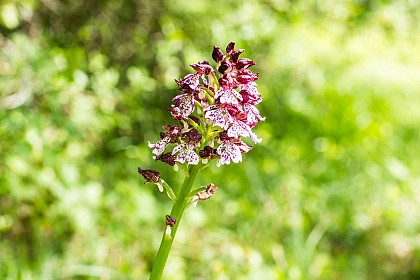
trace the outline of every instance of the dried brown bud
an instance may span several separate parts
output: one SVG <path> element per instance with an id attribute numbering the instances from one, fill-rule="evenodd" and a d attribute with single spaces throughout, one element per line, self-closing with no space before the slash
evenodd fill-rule
<path id="1" fill-rule="evenodd" d="M 201 191 L 196 194 L 195 193 L 193 200 L 195 206 L 199 200 L 203 201 L 208 199 L 212 197 L 218 188 L 218 187 L 213 184 L 209 184 L 206 188 L 206 190 Z"/>
<path id="2" fill-rule="evenodd" d="M 155 183 L 159 183 L 160 181 L 160 173 L 157 171 L 150 169 L 145 169 L 145 170 L 138 167 L 138 173 L 139 173 L 143 176 L 146 181 L 145 183 L 149 183 L 150 182 Z"/>
<path id="3" fill-rule="evenodd" d="M 161 161 L 171 166 L 173 166 L 177 163 L 175 162 L 176 156 L 171 153 L 166 153 L 156 157 L 156 161 L 157 160 Z"/>
<path id="4" fill-rule="evenodd" d="M 215 193 L 218 188 L 218 187 L 213 184 L 209 184 L 206 189 L 205 191 L 208 195 L 209 197 L 207 198 L 209 198 Z"/>
<path id="5" fill-rule="evenodd" d="M 229 56 L 234 50 L 235 42 L 230 42 L 227 46 L 226 48 L 226 52 Z"/>
<path id="6" fill-rule="evenodd" d="M 214 46 L 213 52 L 212 53 L 212 57 L 217 63 L 221 61 L 222 61 L 223 57 L 223 53 L 219 47 L 218 46 Z"/>

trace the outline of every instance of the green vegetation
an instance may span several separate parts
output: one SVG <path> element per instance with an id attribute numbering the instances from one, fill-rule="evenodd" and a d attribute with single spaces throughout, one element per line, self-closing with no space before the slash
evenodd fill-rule
<path id="1" fill-rule="evenodd" d="M 263 141 L 237 165 L 218 168 L 214 165 L 201 172 L 197 184 L 213 183 L 220 187 L 212 199 L 186 211 L 164 273 L 165 279 L 420 279 L 420 51 L 420 5 L 419 1 L 351 0 L 297 0 L 203 1 L 135 0 L 113 1 L 4 0 L 0 5 L 0 279 L 147 279 L 165 227 L 165 216 L 170 210 L 170 201 L 152 185 L 144 185 L 136 166 L 157 169 L 171 186 L 180 186 L 183 176 L 164 164 L 153 160 L 147 141 L 155 142 L 163 124 L 171 123 L 170 114 L 164 110 L 178 92 L 175 80 L 193 71 L 187 66 L 209 56 L 213 45 L 226 46 L 231 40 L 258 64 L 252 70 L 260 72 L 259 89 L 265 100 L 258 107 L 265 119 L 255 130 Z"/>

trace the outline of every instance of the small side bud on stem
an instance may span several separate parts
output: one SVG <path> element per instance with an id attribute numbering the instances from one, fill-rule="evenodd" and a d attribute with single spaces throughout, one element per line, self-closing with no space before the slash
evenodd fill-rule
<path id="1" fill-rule="evenodd" d="M 172 227 L 176 224 L 176 218 L 169 215 L 166 215 L 166 225 Z"/>
<path id="2" fill-rule="evenodd" d="M 172 227 L 176 224 L 176 218 L 173 217 L 169 215 L 166 215 L 166 223 L 165 238 L 170 239 L 172 239 L 171 235 L 172 231 Z"/>

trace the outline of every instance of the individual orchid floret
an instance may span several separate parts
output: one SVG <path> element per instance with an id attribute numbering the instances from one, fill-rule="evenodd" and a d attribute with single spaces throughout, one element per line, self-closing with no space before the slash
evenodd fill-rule
<path id="1" fill-rule="evenodd" d="M 260 120 L 261 121 L 265 121 L 265 117 L 262 117 L 260 114 L 258 109 L 253 105 L 249 104 L 246 104 L 243 106 L 244 112 L 238 115 L 237 116 L 238 119 L 244 120 L 249 127 L 252 128 L 258 124 Z"/>
<path id="2" fill-rule="evenodd" d="M 199 161 L 199 157 L 196 151 L 196 147 L 199 146 L 199 143 L 203 136 L 195 129 L 190 129 L 190 130 L 182 134 L 181 139 L 183 142 L 175 147 L 172 152 L 172 155 L 178 154 L 177 155 L 174 160 L 183 163 L 196 165 Z"/>
<path id="3" fill-rule="evenodd" d="M 257 137 L 257 135 L 251 131 L 251 127 L 244 122 L 240 120 L 234 120 L 231 125 L 228 129 L 226 134 L 230 137 L 239 139 L 241 135 L 243 137 L 248 137 L 252 139 L 255 143 L 259 143 L 263 140 L 262 139 Z"/>
<path id="4" fill-rule="evenodd" d="M 246 153 L 252 149 L 252 147 L 248 146 L 239 139 L 229 137 L 226 133 L 222 133 L 222 137 L 221 138 L 222 142 L 217 149 L 217 154 L 219 155 L 219 159 L 217 163 L 218 166 L 226 164 L 230 164 L 231 159 L 233 163 L 238 163 L 242 161 L 242 153 Z"/>
<path id="5" fill-rule="evenodd" d="M 203 60 L 195 64 L 190 64 L 191 67 L 196 71 L 198 75 L 210 75 L 210 73 L 215 72 L 213 68 L 210 65 L 208 61 Z"/>
<path id="6" fill-rule="evenodd" d="M 138 173 L 142 175 L 145 180 L 145 184 L 148 183 L 153 183 L 157 185 L 160 192 L 164 192 L 163 191 L 162 181 L 160 177 L 160 173 L 158 171 L 150 169 L 141 169 L 141 167 L 138 167 Z"/>
<path id="7" fill-rule="evenodd" d="M 205 118 L 213 122 L 213 126 L 218 126 L 225 129 L 232 120 L 232 118 L 227 110 L 226 106 L 224 106 L 221 104 L 215 104 L 217 105 L 212 105 L 205 108 Z"/>
<path id="8" fill-rule="evenodd" d="M 237 76 L 237 81 L 241 84 L 247 84 L 251 83 L 255 81 L 259 78 L 259 75 L 257 74 L 252 73 L 250 70 L 246 69 L 242 69 L 238 71 Z"/>
<path id="9" fill-rule="evenodd" d="M 177 125 L 165 125 L 164 127 L 163 125 L 164 132 L 160 133 L 160 135 L 162 139 L 153 144 L 149 142 L 148 146 L 153 149 L 153 154 L 157 157 L 164 153 L 166 146 L 170 143 L 175 143 L 178 137 L 180 136 L 181 132 L 181 128 Z"/>
<path id="10" fill-rule="evenodd" d="M 238 106 L 240 101 L 244 100 L 243 99 L 242 95 L 234 89 L 233 88 L 224 86 L 225 87 L 221 87 L 217 92 L 216 91 L 215 98 L 220 98 L 220 103 L 225 104 L 233 105 L 234 106 Z"/>
<path id="11" fill-rule="evenodd" d="M 207 185 L 206 189 L 195 194 L 192 200 L 194 206 L 196 206 L 198 201 L 200 200 L 202 201 L 210 199 L 215 193 L 218 188 L 218 187 L 211 183 L 212 184 Z"/>
<path id="12" fill-rule="evenodd" d="M 255 105 L 261 102 L 262 100 L 260 93 L 258 92 L 257 85 L 254 81 L 253 83 L 249 83 L 241 86 L 241 89 L 240 94 L 241 94 L 243 98 L 243 103 L 244 101 L 246 105 L 247 104 Z"/>
<path id="13" fill-rule="evenodd" d="M 152 153 L 156 156 L 158 156 L 162 154 L 165 150 L 166 146 L 169 144 L 169 140 L 168 138 L 164 138 L 164 139 L 159 140 L 154 144 L 150 143 L 150 140 L 148 143 L 148 147 L 153 149 Z M 154 158 L 156 158 L 155 156 Z"/>
<path id="14" fill-rule="evenodd" d="M 194 95 L 193 95 L 189 93 L 184 93 L 186 94 L 177 95 L 177 96 L 173 98 L 174 103 L 169 110 L 175 120 L 180 120 L 186 118 L 194 112 L 195 104 L 195 100 Z"/>
<path id="15" fill-rule="evenodd" d="M 185 163 L 195 165 L 199 163 L 199 157 L 196 152 L 195 150 L 197 146 L 195 143 L 182 143 L 175 147 L 172 152 L 173 155 L 177 154 L 175 160 L 181 163 Z"/>
<path id="16" fill-rule="evenodd" d="M 226 48 L 226 52 L 229 57 L 229 59 L 233 62 L 237 62 L 239 55 L 243 53 L 244 51 L 244 49 L 242 49 L 234 50 L 235 43 L 234 42 L 230 42 L 227 46 Z"/>
<path id="17" fill-rule="evenodd" d="M 177 126 L 179 125 L 171 124 L 173 125 L 167 125 L 163 126 L 164 132 L 161 132 L 160 136 L 163 138 L 169 137 L 170 141 L 170 143 L 175 143 L 180 135 L 181 133 L 181 127 Z"/>
<path id="18" fill-rule="evenodd" d="M 189 93 L 197 93 L 199 90 L 199 75 L 195 74 L 187 74 L 183 79 L 179 80 L 175 80 L 179 87 L 179 88 L 182 92 Z"/>
<path id="19" fill-rule="evenodd" d="M 237 146 L 233 143 L 230 141 L 225 141 L 217 148 L 217 152 L 220 156 L 220 158 L 218 162 L 218 166 L 226 164 L 230 164 L 231 159 L 234 163 L 238 163 L 242 161 L 242 155 L 241 151 L 238 146 Z"/>

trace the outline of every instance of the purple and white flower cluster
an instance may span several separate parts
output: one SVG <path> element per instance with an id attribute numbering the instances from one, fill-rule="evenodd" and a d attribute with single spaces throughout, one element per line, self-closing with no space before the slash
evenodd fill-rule
<path id="1" fill-rule="evenodd" d="M 234 50 L 235 43 L 231 41 L 226 48 L 225 55 L 218 46 L 214 47 L 212 57 L 217 64 L 217 72 L 205 60 L 190 65 L 196 72 L 176 81 L 182 93 L 173 98 L 173 104 L 167 109 L 171 114 L 173 119 L 179 121 L 180 125 L 173 124 L 164 126 L 160 135 L 161 139 L 154 144 L 149 143 L 149 147 L 152 148 L 156 159 L 173 166 L 178 162 L 182 164 L 197 164 L 201 161 L 206 164 L 209 160 L 218 158 L 217 166 L 232 162 L 237 163 L 242 161 L 242 154 L 253 149 L 242 141 L 240 137 L 250 137 L 254 143 L 262 142 L 252 130 L 259 122 L 264 120 L 255 106 L 262 101 L 261 95 L 258 91 L 256 81 L 259 76 L 248 69 L 256 63 L 248 58 L 239 58 L 244 49 Z M 175 145 L 171 152 L 164 152 L 171 143 Z"/>

